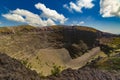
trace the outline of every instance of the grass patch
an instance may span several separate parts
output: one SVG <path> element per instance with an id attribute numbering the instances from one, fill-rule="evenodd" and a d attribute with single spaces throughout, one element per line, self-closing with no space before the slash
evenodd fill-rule
<path id="1" fill-rule="evenodd" d="M 110 58 L 105 58 L 97 62 L 95 65 L 97 68 L 108 70 L 120 70 L 120 57 L 108 57 Z"/>
<path id="2" fill-rule="evenodd" d="M 55 64 L 53 64 L 53 69 L 51 71 L 51 75 L 54 75 L 55 76 L 59 74 L 63 69 L 63 67 L 62 66 L 58 66 Z"/>

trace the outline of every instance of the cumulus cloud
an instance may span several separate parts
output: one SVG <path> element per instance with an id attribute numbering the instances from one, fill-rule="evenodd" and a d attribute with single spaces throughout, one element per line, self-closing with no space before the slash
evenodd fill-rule
<path id="1" fill-rule="evenodd" d="M 55 21 L 60 21 L 61 25 L 62 24 L 68 19 L 66 18 L 65 18 L 63 14 L 60 14 L 56 11 L 46 7 L 45 5 L 41 3 L 37 3 L 36 5 L 35 3 L 35 7 L 43 12 L 42 15 L 43 16 L 47 18 L 49 18 Z"/>
<path id="2" fill-rule="evenodd" d="M 36 8 L 42 10 L 42 11 L 41 15 L 45 15 L 43 16 L 41 16 L 37 14 L 35 14 L 27 10 L 23 9 L 19 9 L 19 8 L 15 10 L 13 10 L 6 14 L 3 14 L 2 16 L 9 20 L 20 22 L 23 22 L 33 26 L 44 26 L 55 25 L 56 22 L 58 22 L 62 24 L 63 23 L 67 20 L 63 15 L 58 13 L 54 10 L 52 10 L 48 8 L 45 8 L 47 7 L 43 4 L 39 3 L 35 5 Z"/>
<path id="3" fill-rule="evenodd" d="M 48 22 L 45 24 L 50 25 L 55 25 L 54 21 L 49 18 L 46 22 Z"/>
<path id="4" fill-rule="evenodd" d="M 48 21 L 47 23 L 48 20 L 46 20 L 46 21 L 41 19 L 39 16 L 39 15 L 33 13 L 27 10 L 21 9 L 17 9 L 12 11 L 11 11 L 7 14 L 3 14 L 2 16 L 9 20 L 11 20 L 19 22 L 24 22 L 30 24 L 28 25 L 37 26 L 47 26 Z"/>
<path id="5" fill-rule="evenodd" d="M 70 11 L 74 10 L 74 11 L 82 13 L 82 8 L 90 9 L 94 7 L 93 1 L 95 0 L 77 0 L 75 3 L 71 1 L 69 4 L 65 4 L 62 6 Z"/>
<path id="6" fill-rule="evenodd" d="M 66 4 L 64 4 L 63 7 L 67 9 L 71 12 L 73 12 L 71 8 L 68 8 L 70 7 Z"/>
<path id="7" fill-rule="evenodd" d="M 11 20 L 21 22 L 25 22 L 24 18 L 22 16 L 15 14 L 4 14 L 1 16 L 5 17 L 9 20 Z"/>
<path id="8" fill-rule="evenodd" d="M 100 3 L 100 13 L 102 16 L 103 17 L 108 17 L 119 16 L 120 18 L 120 0 L 101 0 Z"/>

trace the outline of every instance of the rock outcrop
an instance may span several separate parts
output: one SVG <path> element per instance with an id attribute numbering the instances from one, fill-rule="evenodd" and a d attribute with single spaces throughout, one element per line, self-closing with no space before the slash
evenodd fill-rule
<path id="1" fill-rule="evenodd" d="M 0 53 L 0 80 L 40 80 L 40 78 L 38 74 L 34 71 L 31 71 L 31 70 L 27 68 L 22 64 L 18 61 L 17 60 L 10 57 L 5 54 Z"/>

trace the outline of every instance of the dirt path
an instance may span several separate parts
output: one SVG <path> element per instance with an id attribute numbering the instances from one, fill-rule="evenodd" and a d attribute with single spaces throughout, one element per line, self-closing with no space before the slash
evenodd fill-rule
<path id="1" fill-rule="evenodd" d="M 88 61 L 100 52 L 100 48 L 99 47 L 95 47 L 97 48 L 94 48 L 87 53 L 86 53 L 80 57 L 76 58 L 77 59 L 73 59 L 67 64 L 66 65 L 67 67 L 75 69 L 79 68 L 86 64 Z"/>

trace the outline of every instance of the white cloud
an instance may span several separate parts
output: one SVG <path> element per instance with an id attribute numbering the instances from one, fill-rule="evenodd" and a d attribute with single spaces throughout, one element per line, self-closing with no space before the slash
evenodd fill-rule
<path id="1" fill-rule="evenodd" d="M 45 18 L 49 18 L 55 21 L 59 21 L 62 25 L 67 19 L 68 18 L 65 18 L 63 14 L 59 14 L 57 11 L 47 8 L 44 4 L 40 3 L 36 4 L 35 3 L 35 7 L 40 10 L 42 11 L 42 16 L 47 17 Z"/>
<path id="2" fill-rule="evenodd" d="M 100 3 L 100 13 L 102 16 L 103 17 L 107 17 L 120 16 L 120 0 L 101 0 Z"/>
<path id="3" fill-rule="evenodd" d="M 62 6 L 70 11 L 74 10 L 74 11 L 82 13 L 82 8 L 90 9 L 94 7 L 93 1 L 95 0 L 78 0 L 74 3 L 75 2 L 70 2 L 69 5 L 65 4 Z"/>
<path id="4" fill-rule="evenodd" d="M 86 23 L 83 21 L 78 22 L 80 21 L 73 21 L 71 25 L 76 25 L 80 26 L 84 24 Z"/>
<path id="5" fill-rule="evenodd" d="M 86 22 L 82 21 L 78 23 L 80 24 L 78 25 L 82 25 Z"/>
<path id="6" fill-rule="evenodd" d="M 58 22 L 62 24 L 63 23 L 68 19 L 66 18 L 61 14 L 57 13 L 55 10 L 50 10 L 52 9 L 46 8 L 47 7 L 43 4 L 39 3 L 35 5 L 36 8 L 42 10 L 41 16 L 37 14 L 35 14 L 27 10 L 21 9 L 18 8 L 18 9 L 11 11 L 9 13 L 1 15 L 4 17 L 9 20 L 20 22 L 23 22 L 33 26 L 46 26 L 55 25 L 56 22 Z"/>
<path id="7" fill-rule="evenodd" d="M 0 22 L 1 25 L 3 23 L 1 22 Z"/>
<path id="8" fill-rule="evenodd" d="M 67 9 L 71 12 L 73 12 L 71 8 L 68 8 L 70 7 L 66 4 L 64 4 L 63 7 Z"/>
<path id="9" fill-rule="evenodd" d="M 55 25 L 54 21 L 50 19 L 49 18 L 46 22 L 48 22 L 45 24 L 50 25 Z"/>
<path id="10" fill-rule="evenodd" d="M 42 20 L 40 16 L 31 12 L 27 10 L 21 9 L 18 9 L 11 11 L 7 14 L 3 14 L 2 16 L 9 20 L 11 20 L 19 22 L 24 22 L 30 24 L 28 25 L 37 26 L 47 26 L 48 25 L 47 22 L 48 24 L 47 20 Z"/>
<path id="11" fill-rule="evenodd" d="M 9 20 L 11 20 L 21 22 L 25 22 L 24 18 L 21 16 L 17 14 L 3 14 L 3 17 L 5 17 Z"/>

